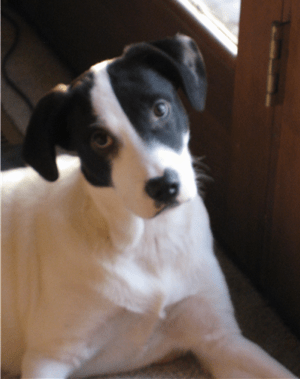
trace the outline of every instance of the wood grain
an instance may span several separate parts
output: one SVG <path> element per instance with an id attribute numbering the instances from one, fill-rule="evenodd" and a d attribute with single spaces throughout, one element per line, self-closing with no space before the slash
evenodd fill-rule
<path id="1" fill-rule="evenodd" d="M 285 88 L 285 97 L 282 112 L 280 135 L 280 141 L 274 191 L 274 201 L 268 259 L 263 271 L 264 285 L 268 292 L 280 307 L 288 320 L 300 335 L 300 90 L 300 48 L 299 44 L 300 26 L 300 1 L 292 0 L 290 18 L 289 49 Z"/>
<path id="2" fill-rule="evenodd" d="M 269 0 L 262 2 L 258 0 L 242 0 L 239 47 L 236 71 L 234 99 L 233 122 L 231 138 L 231 166 L 229 175 L 227 226 L 227 243 L 238 260 L 251 276 L 257 280 L 259 276 L 265 229 L 265 220 L 269 170 L 273 140 L 273 131 L 274 108 L 265 108 L 266 80 L 271 24 L 275 20 L 281 20 L 283 0 Z"/>

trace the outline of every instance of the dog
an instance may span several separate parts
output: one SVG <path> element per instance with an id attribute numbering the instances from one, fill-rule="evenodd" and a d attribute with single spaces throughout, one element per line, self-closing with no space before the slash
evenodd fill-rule
<path id="1" fill-rule="evenodd" d="M 237 324 L 226 283 L 214 253 L 214 244 L 208 215 L 202 199 L 197 192 L 197 179 L 188 147 L 189 137 L 189 121 L 177 92 L 179 88 L 198 112 L 204 110 L 207 88 L 206 71 L 202 56 L 195 42 L 188 36 L 178 34 L 174 37 L 148 43 L 139 43 L 128 46 L 121 57 L 96 64 L 69 85 L 58 85 L 39 102 L 30 121 L 24 143 L 23 154 L 28 167 L 4 173 L 2 183 L 2 369 L 24 378 L 79 378 L 136 369 L 160 361 L 171 355 L 192 351 L 210 374 L 217 378 L 296 378 L 289 371 L 255 344 L 244 338 Z M 71 152 L 56 159 L 56 146 Z"/>

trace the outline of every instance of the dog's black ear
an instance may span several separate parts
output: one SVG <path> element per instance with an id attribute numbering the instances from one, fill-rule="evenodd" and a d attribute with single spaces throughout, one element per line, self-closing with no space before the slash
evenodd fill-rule
<path id="1" fill-rule="evenodd" d="M 186 35 L 178 34 L 173 37 L 149 43 L 142 43 L 130 46 L 125 51 L 126 55 L 134 55 L 139 56 L 142 60 L 165 76 L 169 78 L 177 87 L 181 87 L 193 107 L 199 111 L 203 111 L 205 107 L 207 88 L 207 83 L 205 66 L 203 58 L 194 40 Z"/>
<path id="2" fill-rule="evenodd" d="M 182 83 L 181 84 L 184 92 L 191 104 L 196 110 L 203 111 L 205 107 L 207 88 L 207 83 L 205 65 L 202 55 L 199 50 L 197 45 L 193 39 L 185 35 L 178 34 L 174 37 L 150 43 L 170 56 L 180 75 Z"/>
<path id="3" fill-rule="evenodd" d="M 58 145 L 67 149 L 70 141 L 67 129 L 67 115 L 69 99 L 68 86 L 60 84 L 39 101 L 30 120 L 27 130 L 23 147 L 23 157 L 26 163 L 33 167 L 39 174 L 49 181 L 55 181 L 59 177 L 56 161 L 55 146 Z"/>

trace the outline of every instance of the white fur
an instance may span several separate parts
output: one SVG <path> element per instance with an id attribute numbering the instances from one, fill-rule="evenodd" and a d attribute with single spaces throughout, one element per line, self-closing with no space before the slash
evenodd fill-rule
<path id="1" fill-rule="evenodd" d="M 57 159 L 61 177 L 54 183 L 47 183 L 30 168 L 16 170 L 3 174 L 2 209 L 2 368 L 16 374 L 22 373 L 22 378 L 54 378 L 81 377 L 137 368 L 158 361 L 174 351 L 184 352 L 191 349 L 216 378 L 293 378 L 292 374 L 255 345 L 243 338 L 235 319 L 226 284 L 213 252 L 213 241 L 207 213 L 202 200 L 196 193 L 195 179 L 187 146 L 188 134 L 183 148 L 178 154 L 163 146 L 146 147 L 134 131 L 116 99 L 109 84 L 104 64 L 95 68 L 99 79 L 92 93 L 93 105 L 101 123 L 108 127 L 120 142 L 121 150 L 112 165 L 114 188 L 98 188 L 88 184 L 81 173 L 79 158 L 63 157 Z M 144 193 L 144 182 L 153 176 L 160 175 L 167 166 L 177 170 L 182 184 L 178 199 L 183 204 L 151 218 L 157 210 L 152 202 Z"/>

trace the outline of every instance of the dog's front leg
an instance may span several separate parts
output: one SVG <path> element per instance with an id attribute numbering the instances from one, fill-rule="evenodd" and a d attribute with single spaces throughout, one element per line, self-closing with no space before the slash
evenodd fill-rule
<path id="1" fill-rule="evenodd" d="M 41 353 L 30 350 L 28 350 L 25 354 L 23 358 L 22 365 L 22 374 L 21 379 L 30 379 L 53 378 L 59 378 L 63 379 L 67 378 L 74 369 L 73 365 L 61 362 L 43 355 Z"/>
<path id="2" fill-rule="evenodd" d="M 186 310 L 183 319 L 188 334 L 184 337 L 193 344 L 192 350 L 213 376 L 218 379 L 224 378 L 237 379 L 243 378 L 278 379 L 296 378 L 295 376 L 256 344 L 243 337 L 236 322 L 231 305 L 225 291 L 219 293 L 219 296 L 196 296 L 186 300 L 185 308 Z"/>
<path id="3" fill-rule="evenodd" d="M 194 350 L 202 361 L 203 359 L 209 370 L 217 379 L 222 378 L 238 379 L 243 378 L 252 378 L 279 379 L 296 378 L 295 376 L 267 353 L 257 345 L 240 335 L 236 335 L 217 345 L 212 349 L 205 352 L 201 347 Z"/>
<path id="4" fill-rule="evenodd" d="M 171 337 L 182 342 L 183 346 L 186 350 L 190 349 L 197 357 L 204 367 L 208 371 L 217 379 L 225 378 L 232 379 L 248 378 L 257 379 L 270 379 L 297 378 L 257 345 L 243 337 L 236 322 L 231 304 L 224 286 L 222 292 L 219 288 L 219 293 L 216 291 L 189 297 L 178 304 L 174 308 L 171 312 L 167 327 Z"/>

